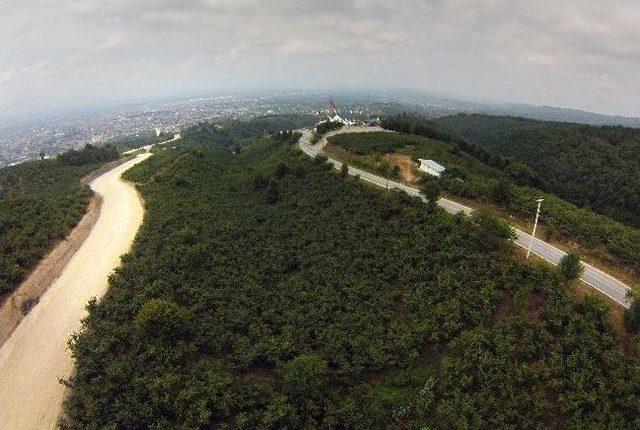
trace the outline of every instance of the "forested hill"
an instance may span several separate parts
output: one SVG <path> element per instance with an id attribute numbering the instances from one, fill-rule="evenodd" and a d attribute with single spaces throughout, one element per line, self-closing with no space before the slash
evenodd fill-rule
<path id="1" fill-rule="evenodd" d="M 133 248 L 110 280 L 110 289 L 101 302 L 92 304 L 82 333 L 71 342 L 77 364 L 65 410 L 64 429 L 109 428 L 259 429 L 582 428 L 638 428 L 640 424 L 640 367 L 621 349 L 619 337 L 607 322 L 607 307 L 595 298 L 572 299 L 558 273 L 542 266 L 528 266 L 513 255 L 509 244 L 461 216 L 454 217 L 402 194 L 384 193 L 352 178 L 343 177 L 321 161 L 310 161 L 296 146 L 297 137 L 286 134 L 253 141 L 234 151 L 235 145 L 220 141 L 217 130 L 203 126 L 175 148 L 161 151 L 125 175 L 137 183 L 145 200 L 146 216 Z"/>
<path id="2" fill-rule="evenodd" d="M 587 207 L 627 224 L 640 227 L 640 129 L 607 126 L 599 127 L 568 123 L 548 122 L 520 118 L 462 114 L 436 119 L 436 123 L 485 148 L 527 163 L 547 184 L 548 190 L 576 204 Z"/>

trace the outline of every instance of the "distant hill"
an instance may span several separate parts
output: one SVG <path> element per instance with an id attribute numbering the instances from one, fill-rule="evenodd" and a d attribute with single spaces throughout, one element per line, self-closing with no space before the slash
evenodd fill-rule
<path id="1" fill-rule="evenodd" d="M 543 178 L 549 190 L 576 204 L 592 209 L 624 223 L 640 227 L 640 129 L 606 126 L 599 127 L 580 124 L 542 121 L 513 117 L 460 114 L 437 119 L 435 123 L 482 147 L 524 162 Z"/>
<path id="2" fill-rule="evenodd" d="M 516 116 L 548 121 L 557 121 L 578 123 L 592 125 L 618 125 L 629 127 L 640 128 L 640 118 L 600 114 L 577 109 L 556 107 L 544 105 L 540 106 L 530 104 L 512 103 L 491 103 L 473 102 L 448 96 L 425 92 L 409 90 L 389 90 L 388 92 L 372 93 L 376 100 L 381 99 L 398 103 L 400 107 L 396 106 L 387 113 L 392 114 L 400 113 L 402 110 L 434 117 L 459 113 L 496 115 L 507 116 Z"/>
<path id="3" fill-rule="evenodd" d="M 640 118 L 601 114 L 575 109 L 554 107 L 550 106 L 538 106 L 523 104 L 505 104 L 503 105 L 489 105 L 484 109 L 480 109 L 480 113 L 499 115 L 517 116 L 546 121 L 558 121 L 579 123 L 593 125 L 622 125 L 620 126 L 640 128 Z"/>

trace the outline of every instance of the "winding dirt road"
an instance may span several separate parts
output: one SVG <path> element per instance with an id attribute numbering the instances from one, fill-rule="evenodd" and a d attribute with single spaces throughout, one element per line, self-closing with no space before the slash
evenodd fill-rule
<path id="1" fill-rule="evenodd" d="M 72 333 L 80 328 L 80 321 L 86 314 L 85 306 L 92 297 L 100 297 L 106 292 L 108 275 L 119 265 L 120 256 L 129 250 L 135 235 L 143 219 L 143 207 L 138 194 L 133 186 L 123 181 L 119 176 L 127 169 L 149 157 L 150 153 L 144 153 L 100 176 L 91 183 L 91 188 L 104 199 L 100 216 L 88 237 L 69 262 L 60 276 L 43 295 L 40 300 L 0 348 L 0 429 L 22 430 L 45 429 L 55 428 L 60 409 L 65 393 L 65 387 L 58 382 L 58 378 L 67 378 L 72 371 L 73 361 L 67 346 L 67 342 Z"/>

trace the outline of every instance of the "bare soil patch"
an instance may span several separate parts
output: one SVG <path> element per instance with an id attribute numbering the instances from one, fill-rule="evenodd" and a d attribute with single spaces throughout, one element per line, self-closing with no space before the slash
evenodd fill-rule
<path id="1" fill-rule="evenodd" d="M 501 302 L 493 313 L 489 318 L 488 324 L 492 327 L 504 320 L 513 313 L 513 301 L 512 296 L 510 292 L 504 292 Z"/>
<path id="2" fill-rule="evenodd" d="M 417 183 L 421 179 L 417 172 L 417 165 L 413 161 L 410 156 L 396 153 L 392 153 L 387 155 L 389 162 L 393 165 L 399 167 L 399 176 L 402 181 L 408 184 L 413 184 Z"/>

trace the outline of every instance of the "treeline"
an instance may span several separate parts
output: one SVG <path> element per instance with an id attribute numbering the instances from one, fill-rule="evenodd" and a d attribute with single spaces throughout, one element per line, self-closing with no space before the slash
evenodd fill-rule
<path id="1" fill-rule="evenodd" d="M 270 135 L 276 136 L 279 140 L 287 140 L 291 138 L 294 130 L 308 126 L 312 122 L 311 117 L 303 115 L 268 115 L 246 120 L 235 120 L 223 119 L 215 123 L 203 122 L 187 128 L 182 133 L 183 139 L 178 145 L 184 147 L 213 146 L 239 152 L 241 148 L 241 142 Z"/>
<path id="2" fill-rule="evenodd" d="M 96 168 L 103 162 L 115 159 L 120 155 L 111 147 L 95 147 L 88 144 L 84 149 L 71 151 L 61 154 L 55 159 L 34 161 L 0 169 L 0 296 L 10 291 L 19 284 L 56 241 L 63 239 L 82 217 L 86 209 L 91 193 L 88 187 L 81 184 L 81 178 Z"/>
<path id="3" fill-rule="evenodd" d="M 316 125 L 315 130 L 311 139 L 311 143 L 315 144 L 327 133 L 342 128 L 344 124 L 338 121 L 325 121 Z"/>
<path id="4" fill-rule="evenodd" d="M 545 201 L 541 219 L 550 238 L 559 237 L 571 240 L 575 240 L 583 246 L 594 250 L 602 259 L 614 259 L 640 273 L 640 231 L 586 208 L 581 208 L 559 196 L 546 191 L 544 187 L 527 186 L 531 182 L 538 182 L 535 174 L 531 175 L 531 169 L 517 162 L 484 162 L 485 157 L 478 157 L 477 150 L 466 150 L 477 146 L 458 138 L 450 137 L 442 141 L 424 141 L 422 146 L 414 144 L 403 151 L 416 158 L 433 158 L 444 164 L 447 168 L 442 181 L 444 187 L 450 193 L 467 198 L 488 200 L 515 214 L 532 216 L 535 210 L 535 199 L 542 197 Z M 389 119 L 386 125 L 390 127 L 397 123 L 410 130 L 421 130 L 429 127 L 432 122 L 415 117 L 400 116 L 395 119 Z M 406 138 L 399 138 L 398 145 L 395 149 L 400 150 Z M 405 124 L 420 124 L 423 120 L 425 125 L 409 127 Z M 348 136 L 344 140 L 360 138 Z M 495 161 L 497 156 L 490 155 Z"/>
<path id="5" fill-rule="evenodd" d="M 175 135 L 172 133 L 161 132 L 158 136 L 154 131 L 150 130 L 137 134 L 123 135 L 112 138 L 105 142 L 105 144 L 113 146 L 120 151 L 123 151 L 142 147 L 150 144 L 154 144 L 172 139 Z"/>
<path id="6" fill-rule="evenodd" d="M 134 246 L 110 280 L 109 293 L 98 303 L 92 303 L 82 333 L 74 337 L 71 348 L 76 361 L 62 427 L 66 429 L 107 428 L 275 429 L 290 428 L 411 429 L 639 427 L 640 371 L 636 361 L 625 355 L 616 334 L 607 323 L 607 307 L 598 299 L 571 300 L 560 274 L 541 266 L 526 265 L 510 254 L 508 243 L 460 216 L 454 217 L 398 193 L 383 193 L 352 178 L 343 178 L 321 160 L 313 162 L 296 150 L 296 135 L 286 142 L 268 137 L 243 145 L 239 153 L 202 142 L 185 142 L 186 150 L 160 152 L 126 174 L 136 181 L 145 199 L 147 214 Z"/>
<path id="7" fill-rule="evenodd" d="M 230 135 L 239 140 L 244 140 L 273 134 L 285 130 L 294 130 L 309 127 L 315 122 L 313 117 L 309 115 L 287 114 L 282 114 L 278 115 L 274 114 L 261 116 L 247 120 L 225 120 L 221 121 L 221 125 Z"/>
<path id="8" fill-rule="evenodd" d="M 640 228 L 640 129 L 606 126 L 600 127 L 577 124 L 538 121 L 520 118 L 479 115 L 457 115 L 437 119 L 436 123 L 451 130 L 478 146 L 524 162 L 545 179 L 546 189 L 577 205 L 591 209 L 619 221 Z"/>
<path id="9" fill-rule="evenodd" d="M 98 146 L 87 144 L 82 150 L 75 150 L 73 149 L 59 154 L 56 158 L 61 164 L 73 166 L 102 163 L 112 161 L 120 157 L 120 154 L 116 147 L 112 145 Z"/>
<path id="10" fill-rule="evenodd" d="M 424 145 L 424 140 L 418 137 L 407 134 L 396 134 L 381 132 L 365 132 L 363 133 L 348 133 L 340 134 L 330 137 L 329 142 L 333 145 L 339 146 L 355 154 L 362 155 L 366 155 L 374 153 L 385 154 L 392 153 L 407 147 L 414 147 Z"/>

